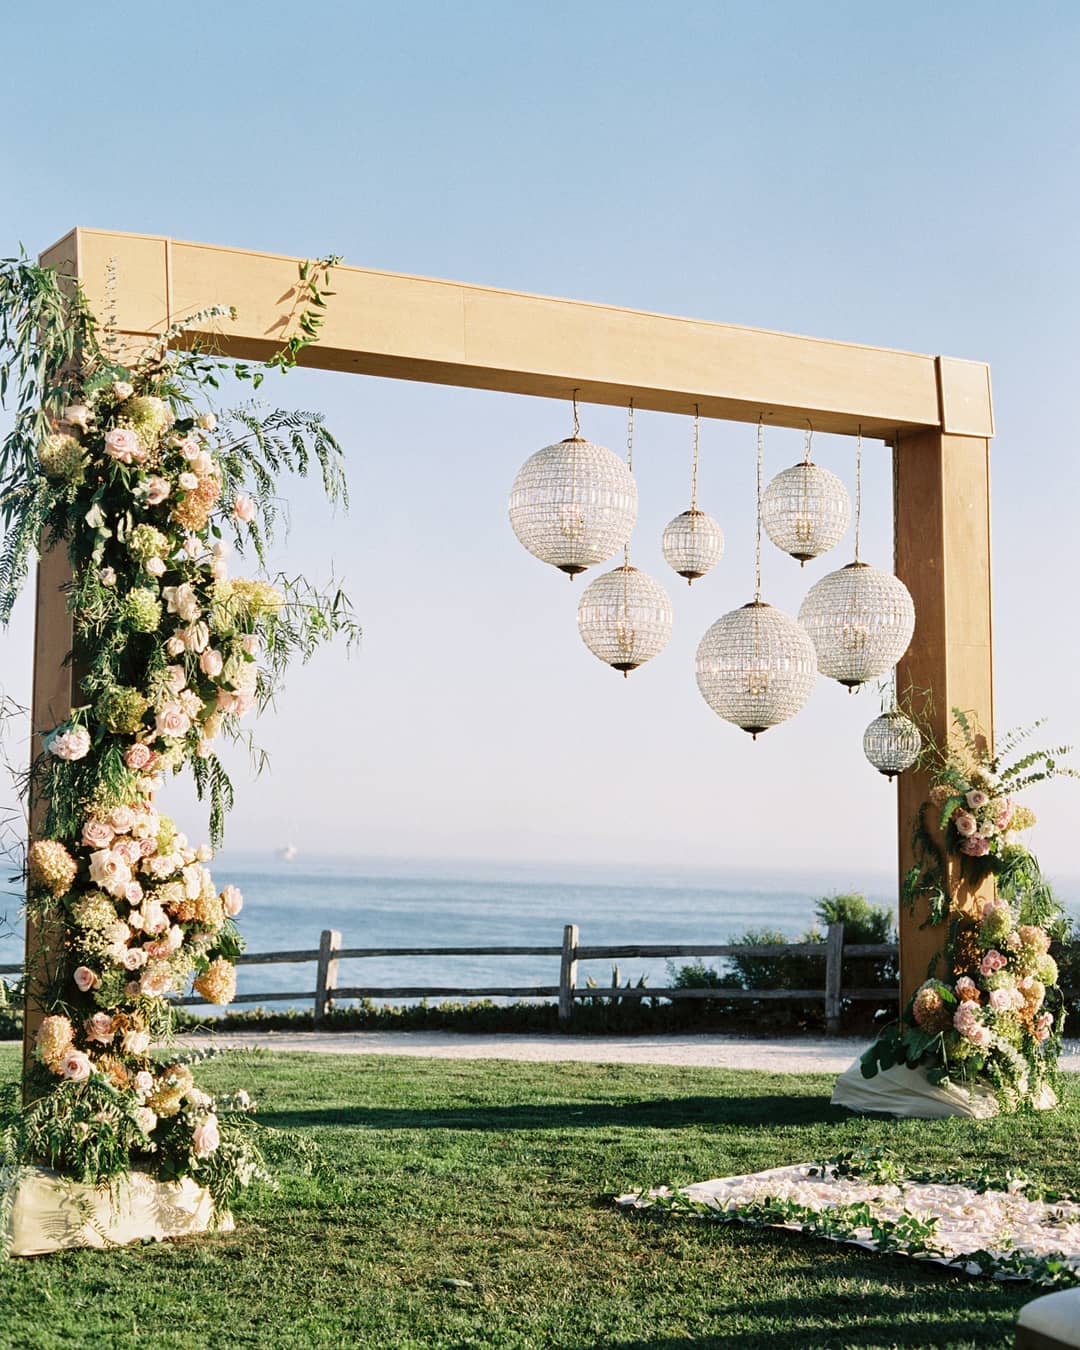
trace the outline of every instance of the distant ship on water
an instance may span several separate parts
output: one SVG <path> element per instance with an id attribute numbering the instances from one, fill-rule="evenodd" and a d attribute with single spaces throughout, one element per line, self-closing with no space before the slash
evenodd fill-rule
<path id="1" fill-rule="evenodd" d="M 296 859 L 298 855 L 298 850 L 295 844 L 290 843 L 277 852 L 278 859 L 285 862 L 290 862 Z"/>

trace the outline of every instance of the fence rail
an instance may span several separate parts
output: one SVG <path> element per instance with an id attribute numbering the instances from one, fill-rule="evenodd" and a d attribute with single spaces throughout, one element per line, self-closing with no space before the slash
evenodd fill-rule
<path id="1" fill-rule="evenodd" d="M 577 924 L 565 925 L 561 945 L 410 947 L 343 947 L 339 930 L 323 930 L 318 948 L 241 954 L 238 965 L 316 964 L 314 989 L 237 993 L 234 1003 L 312 1002 L 314 1023 L 320 1023 L 337 1000 L 370 998 L 399 999 L 443 997 L 473 998 L 492 997 L 557 999 L 560 1023 L 570 1024 L 576 1003 L 592 999 L 737 1000 L 780 1000 L 824 1003 L 828 1029 L 839 1031 L 843 1001 L 896 1000 L 897 986 L 874 989 L 844 989 L 843 962 L 849 958 L 895 956 L 898 948 L 892 944 L 844 944 L 843 924 L 830 925 L 824 943 L 799 943 L 752 946 L 733 944 L 639 944 L 581 945 Z M 602 987 L 579 984 L 579 965 L 581 961 L 692 957 L 740 957 L 762 958 L 792 956 L 819 958 L 823 964 L 822 988 L 792 989 Z M 467 957 L 547 957 L 559 959 L 559 983 L 549 985 L 464 987 L 458 986 L 350 986 L 338 984 L 339 964 L 342 960 L 426 957 Z M 205 1005 L 205 1000 L 195 994 L 175 1000 L 182 1006 Z M 21 974 L 21 966 L 0 966 L 0 974 Z"/>
<path id="2" fill-rule="evenodd" d="M 898 985 L 875 988 L 844 987 L 843 978 L 844 961 L 859 958 L 885 958 L 898 956 L 897 944 L 845 944 L 843 923 L 830 924 L 824 942 L 757 945 L 723 944 L 638 944 L 582 945 L 577 924 L 565 925 L 561 945 L 343 948 L 338 930 L 323 930 L 318 948 L 242 954 L 236 960 L 238 965 L 316 964 L 315 989 L 236 994 L 234 1003 L 312 1002 L 314 1023 L 320 1023 L 337 1000 L 373 998 L 493 997 L 558 999 L 559 1022 L 570 1024 L 576 1003 L 588 1000 L 765 1000 L 824 1003 L 827 1030 L 839 1032 L 844 1002 L 886 1002 L 898 999 Z M 617 987 L 579 985 L 580 961 L 699 957 L 741 957 L 763 958 L 793 956 L 817 958 L 823 962 L 823 987 L 805 989 Z M 468 987 L 454 986 L 347 986 L 338 984 L 339 961 L 375 958 L 459 957 L 559 957 L 559 983 L 551 985 Z M 205 1000 L 195 995 L 174 1000 L 179 1006 L 205 1005 Z M 0 965 L 0 975 L 22 975 L 22 965 Z M 1080 999 L 1080 991 L 1065 990 L 1066 999 Z"/>

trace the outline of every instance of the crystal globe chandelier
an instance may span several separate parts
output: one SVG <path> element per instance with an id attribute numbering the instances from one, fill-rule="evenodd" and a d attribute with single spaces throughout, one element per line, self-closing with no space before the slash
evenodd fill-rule
<path id="1" fill-rule="evenodd" d="M 809 424 L 805 436 L 805 460 L 777 474 L 766 488 L 762 501 L 763 526 L 770 539 L 778 548 L 799 560 L 801 565 L 833 548 L 846 532 L 850 518 L 850 500 L 845 486 L 837 476 L 811 461 L 812 428 Z"/>
<path id="2" fill-rule="evenodd" d="M 697 487 L 699 452 L 699 408 L 695 405 L 693 428 L 693 446 L 690 508 L 671 520 L 665 528 L 662 538 L 662 551 L 668 564 L 690 584 L 707 573 L 723 556 L 725 541 L 722 529 L 716 520 L 697 507 Z"/>
<path id="3" fill-rule="evenodd" d="M 914 605 L 908 590 L 896 576 L 859 561 L 861 506 L 861 429 L 857 449 L 855 561 L 821 579 L 808 592 L 799 611 L 799 620 L 813 642 L 820 672 L 852 689 L 891 670 L 906 652 L 914 631 L 915 618 Z"/>
<path id="4" fill-rule="evenodd" d="M 895 776 L 911 767 L 918 759 L 922 746 L 922 737 L 915 723 L 897 708 L 892 707 L 871 722 L 864 733 L 863 742 L 864 754 L 871 765 L 891 781 Z"/>
<path id="5" fill-rule="evenodd" d="M 720 716 L 747 731 L 756 740 L 760 733 L 784 721 L 802 709 L 813 690 L 817 669 L 814 647 L 806 633 L 792 617 L 761 601 L 761 523 L 763 430 L 759 420 L 757 438 L 757 506 L 756 583 L 753 601 L 720 617 L 706 632 L 697 649 L 696 672 L 698 687 L 708 705 Z"/>
<path id="6" fill-rule="evenodd" d="M 628 541 L 636 520 L 638 504 L 637 486 L 623 461 L 610 450 L 581 438 L 576 392 L 574 391 L 574 435 L 534 453 L 520 468 L 509 498 L 509 520 L 518 539 L 531 554 L 573 577 L 586 569 L 613 556 Z"/>
<path id="7" fill-rule="evenodd" d="M 630 549 L 627 541 L 622 565 L 596 578 L 583 592 L 576 612 L 579 632 L 586 646 L 601 660 L 627 677 L 630 672 L 654 657 L 666 646 L 671 636 L 673 616 L 670 598 L 660 583 L 630 564 Z M 632 474 L 633 454 L 633 404 L 631 400 L 628 412 L 627 452 L 627 471 Z"/>

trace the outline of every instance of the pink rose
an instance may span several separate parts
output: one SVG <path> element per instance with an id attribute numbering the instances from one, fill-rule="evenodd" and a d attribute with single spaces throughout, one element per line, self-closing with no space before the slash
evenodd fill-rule
<path id="1" fill-rule="evenodd" d="M 149 901 L 143 906 L 142 915 L 142 927 L 145 932 L 155 934 L 166 931 L 170 926 L 170 921 L 160 903 L 156 901 Z"/>
<path id="2" fill-rule="evenodd" d="M 210 475 L 214 467 L 213 459 L 209 452 L 205 450 L 200 450 L 190 461 L 192 471 L 197 475 L 201 477 L 205 477 Z"/>
<path id="3" fill-rule="evenodd" d="M 261 649 L 261 641 L 259 636 L 255 634 L 244 635 L 241 641 L 241 645 L 246 654 L 256 658 L 259 654 Z"/>
<path id="4" fill-rule="evenodd" d="M 114 830 L 108 823 L 98 820 L 90 820 L 84 823 L 82 834 L 82 842 L 84 846 L 93 849 L 101 849 L 106 848 L 111 844 L 114 837 Z"/>
<path id="5" fill-rule="evenodd" d="M 224 659 L 221 652 L 209 646 L 200 654 L 199 664 L 203 673 L 211 679 L 216 679 L 223 671 Z"/>
<path id="6" fill-rule="evenodd" d="M 256 518 L 256 506 L 252 498 L 239 493 L 234 500 L 233 509 L 234 519 L 239 522 L 250 523 Z"/>
<path id="7" fill-rule="evenodd" d="M 996 1011 L 1000 1012 L 1008 1010 L 1012 1004 L 1012 997 L 1010 991 L 1002 988 L 998 988 L 991 991 L 989 995 L 989 1005 Z"/>
<path id="8" fill-rule="evenodd" d="M 139 904 L 143 898 L 143 889 L 141 885 L 137 880 L 132 880 L 125 888 L 125 892 L 124 897 L 128 903 L 134 906 Z M 140 847 L 140 857 L 141 855 L 141 845 Z"/>
<path id="9" fill-rule="evenodd" d="M 989 841 L 980 834 L 970 838 L 965 839 L 961 846 L 961 851 L 969 856 L 981 857 L 989 853 L 990 847 Z"/>
<path id="10" fill-rule="evenodd" d="M 195 1126 L 192 1138 L 193 1150 L 196 1157 L 203 1158 L 211 1156 L 217 1149 L 220 1143 L 220 1137 L 215 1114 L 209 1114 Z"/>
<path id="11" fill-rule="evenodd" d="M 148 505 L 155 506 L 167 499 L 171 492 L 171 484 L 161 476 L 154 476 L 149 479 L 146 500 Z"/>
<path id="12" fill-rule="evenodd" d="M 195 653 L 200 653 L 206 649 L 210 640 L 210 633 L 208 625 L 202 621 L 197 621 L 190 624 L 182 633 L 186 649 Z"/>
<path id="13" fill-rule="evenodd" d="M 125 763 L 128 768 L 137 771 L 144 769 L 149 765 L 154 757 L 154 754 L 147 745 L 141 742 L 137 742 L 130 747 L 125 754 Z"/>
<path id="14" fill-rule="evenodd" d="M 156 715 L 156 730 L 159 735 L 170 737 L 184 737 L 190 729 L 191 723 L 190 719 L 179 703 L 166 703 Z"/>
<path id="15" fill-rule="evenodd" d="M 984 956 L 980 964 L 980 974 L 985 977 L 1007 966 L 1007 958 L 995 949 L 990 949 Z"/>
<path id="16" fill-rule="evenodd" d="M 125 1053 L 137 1057 L 143 1055 L 150 1046 L 150 1034 L 143 1030 L 131 1029 L 124 1033 L 122 1040 L 122 1048 Z M 141 1073 L 136 1080 L 137 1085 L 144 1080 Z M 151 1079 L 150 1090 L 152 1090 L 153 1084 Z"/>
<path id="17" fill-rule="evenodd" d="M 46 747 L 51 754 L 60 759 L 67 761 L 79 761 L 88 754 L 91 747 L 91 739 L 88 731 L 80 726 L 63 733 L 53 735 L 46 740 Z"/>
<path id="18" fill-rule="evenodd" d="M 954 817 L 954 821 L 958 834 L 965 839 L 975 835 L 978 827 L 975 817 L 968 812 L 964 811 L 958 811 Z"/>
<path id="19" fill-rule="evenodd" d="M 90 1058 L 82 1051 L 71 1049 L 62 1058 L 60 1068 L 60 1072 L 65 1079 L 76 1082 L 86 1081 L 91 1075 L 93 1068 Z"/>
<path id="20" fill-rule="evenodd" d="M 178 482 L 179 487 L 185 491 L 193 491 L 197 489 L 199 485 L 199 481 L 196 473 L 185 471 L 179 475 Z"/>
<path id="21" fill-rule="evenodd" d="M 963 1001 L 977 1001 L 978 997 L 978 989 L 971 977 L 963 976 L 955 983 L 955 991 L 958 997 Z"/>
<path id="22" fill-rule="evenodd" d="M 97 987 L 100 982 L 98 975 L 92 970 L 85 966 L 80 966 L 73 972 L 73 980 L 79 990 L 85 993 Z"/>
<path id="23" fill-rule="evenodd" d="M 119 462 L 128 465 L 145 459 L 146 453 L 141 447 L 136 433 L 128 428 L 115 428 L 106 434 L 105 445 L 107 454 Z"/>
<path id="24" fill-rule="evenodd" d="M 139 989 L 142 994 L 149 997 L 162 997 L 171 989 L 173 982 L 173 976 L 168 966 L 162 963 L 157 963 L 152 966 L 148 965 L 141 977 L 139 983 Z"/>
<path id="25" fill-rule="evenodd" d="M 169 638 L 165 645 L 166 654 L 171 657 L 176 657 L 182 655 L 186 649 L 185 641 L 179 634 L 175 634 Z"/>
<path id="26" fill-rule="evenodd" d="M 150 576 L 161 577 L 166 572 L 166 564 L 162 559 L 154 557 L 148 560 L 145 564 L 145 569 Z"/>
<path id="27" fill-rule="evenodd" d="M 84 1029 L 88 1040 L 105 1045 L 110 1044 L 115 1036 L 115 1028 L 112 1016 L 106 1012 L 97 1012 L 84 1022 Z"/>
<path id="28" fill-rule="evenodd" d="M 76 426 L 85 431 L 88 427 L 89 417 L 89 409 L 83 404 L 73 404 L 64 409 L 63 420 L 70 425 Z"/>
<path id="29" fill-rule="evenodd" d="M 973 789 L 966 794 L 966 800 L 967 804 L 973 811 L 980 810 L 988 804 L 989 798 L 987 794 L 981 790 Z"/>
<path id="30" fill-rule="evenodd" d="M 198 558 L 203 551 L 203 543 L 196 535 L 190 535 L 186 537 L 184 544 L 184 549 L 188 556 L 193 559 Z"/>
<path id="31" fill-rule="evenodd" d="M 120 963 L 124 969 L 132 972 L 141 969 L 146 963 L 148 959 L 148 953 L 140 948 L 130 948 L 125 951 Z"/>
<path id="32" fill-rule="evenodd" d="M 117 833 L 121 834 L 129 832 L 135 821 L 135 812 L 130 806 L 120 805 L 109 812 L 108 822 Z"/>
<path id="33" fill-rule="evenodd" d="M 186 684 L 186 674 L 183 666 L 179 664 L 174 664 L 167 667 L 164 673 L 166 687 L 175 695 L 179 694 Z"/>
<path id="34" fill-rule="evenodd" d="M 134 1082 L 135 1090 L 139 1095 L 144 1097 L 154 1090 L 154 1078 L 147 1070 L 142 1070 L 135 1074 Z M 124 1036 L 124 1049 L 129 1053 L 136 1053 L 129 1050 L 128 1042 L 133 1033 L 129 1032 Z"/>
<path id="35" fill-rule="evenodd" d="M 112 385 L 112 392 L 119 402 L 131 397 L 134 391 L 132 384 L 126 381 L 114 381 Z"/>
<path id="36" fill-rule="evenodd" d="M 112 855 L 126 864 L 130 867 L 138 863 L 141 858 L 141 848 L 139 842 L 129 837 L 124 837 L 115 842 L 112 849 Z"/>
<path id="37" fill-rule="evenodd" d="M 243 896 L 239 889 L 233 884 L 228 884 L 221 893 L 221 898 L 226 915 L 231 918 L 239 914 L 243 906 Z"/>

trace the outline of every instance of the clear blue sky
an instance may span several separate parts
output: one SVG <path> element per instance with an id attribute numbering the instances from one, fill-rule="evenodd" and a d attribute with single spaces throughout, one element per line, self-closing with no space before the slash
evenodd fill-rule
<path id="1" fill-rule="evenodd" d="M 0 236 L 35 252 L 77 223 L 305 255 L 336 251 L 358 264 L 990 361 L 996 401 L 994 544 L 1000 726 L 1048 714 L 1055 741 L 1077 737 L 1076 528 L 1077 259 L 1080 11 L 1074 3 L 505 4 L 189 4 L 181 9 L 105 3 L 11 8 L 4 22 Z M 251 848 L 291 836 L 303 849 L 374 854 L 828 868 L 852 881 L 889 869 L 895 845 L 894 793 L 862 761 L 860 736 L 877 703 L 822 681 L 805 713 L 755 744 L 708 711 L 693 686 L 693 648 L 711 620 L 749 597 L 752 580 L 752 428 L 710 423 L 703 432 L 702 502 L 726 527 L 729 553 L 715 574 L 689 591 L 663 568 L 658 541 L 664 521 L 687 505 L 689 427 L 678 417 L 640 416 L 637 454 L 643 503 L 635 559 L 673 589 L 676 633 L 665 655 L 624 682 L 584 651 L 575 629 L 576 588 L 523 553 L 505 523 L 505 497 L 520 461 L 569 430 L 565 408 L 554 402 L 303 372 L 269 384 L 270 397 L 324 409 L 349 450 L 355 509 L 329 525 L 310 491 L 295 492 L 288 566 L 348 579 L 367 633 L 358 659 L 327 653 L 297 677 L 260 734 L 275 756 L 273 776 L 241 791 L 230 842 Z M 1035 800 L 1044 817 L 1033 841 L 1052 871 L 1071 873 L 1079 787 L 1063 785 Z M 891 550 L 887 452 L 867 447 L 867 555 L 887 566 Z M 766 556 L 766 596 L 793 612 L 806 586 L 850 552 L 803 572 L 771 548 Z M 26 698 L 30 628 L 25 604 L 0 656 L 2 686 Z M 617 409 L 584 410 L 585 433 L 618 449 L 625 434 Z M 821 436 L 817 457 L 852 481 L 851 443 Z M 776 431 L 766 447 L 770 473 L 799 457 L 799 435 Z"/>

